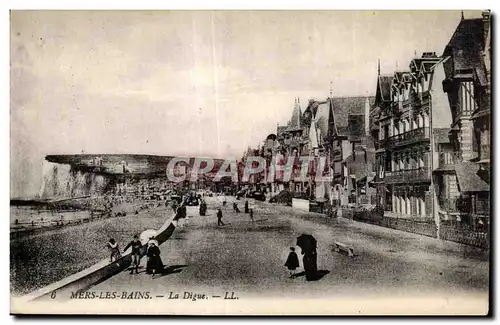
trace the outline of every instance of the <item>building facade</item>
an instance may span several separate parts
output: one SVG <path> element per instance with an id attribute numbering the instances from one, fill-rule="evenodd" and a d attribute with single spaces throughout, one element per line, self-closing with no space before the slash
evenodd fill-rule
<path id="1" fill-rule="evenodd" d="M 447 148 L 441 148 L 439 163 L 447 169 L 439 173 L 440 178 L 439 216 L 441 221 L 484 229 L 489 224 L 490 206 L 490 147 L 491 77 L 490 56 L 491 52 L 490 19 L 490 12 L 483 12 L 483 17 L 474 19 L 462 19 L 458 25 L 456 30 L 445 48 L 442 59 L 445 72 L 445 79 L 442 83 L 442 89 L 447 95 L 447 107 L 452 117 L 449 134 L 450 144 Z"/>
<path id="2" fill-rule="evenodd" d="M 345 206 L 349 204 L 369 204 L 376 193 L 373 183 L 374 176 L 373 171 L 374 153 L 375 149 L 372 136 L 369 130 L 369 114 L 374 102 L 375 97 L 339 97 L 330 99 L 333 115 L 330 159 L 332 168 L 332 202 L 334 206 Z"/>
<path id="3" fill-rule="evenodd" d="M 434 141 L 434 134 L 447 127 L 450 120 L 443 105 L 446 101 L 446 95 L 441 91 L 433 92 L 444 78 L 442 67 L 439 63 L 441 59 L 433 52 L 426 52 L 420 57 L 412 60 L 409 65 L 409 69 L 405 71 L 397 71 L 391 76 L 381 76 L 379 71 L 375 109 L 376 113 L 376 121 L 372 129 L 373 134 L 378 135 L 378 140 L 376 153 L 377 169 L 376 181 L 378 192 L 378 203 L 384 207 L 386 215 L 401 218 L 423 218 L 432 219 L 434 215 L 434 182 L 432 176 L 432 170 L 436 167 L 434 163 L 437 153 Z"/>
<path id="4" fill-rule="evenodd" d="M 379 206 L 383 207 L 387 216 L 415 219 L 433 219 L 438 226 L 449 223 L 478 227 L 487 225 L 489 213 L 490 142 L 491 83 L 490 78 L 490 22 L 489 13 L 485 12 L 482 19 L 462 19 L 440 58 L 433 52 L 427 52 L 411 61 L 408 70 L 395 72 L 391 75 L 381 75 L 379 68 L 375 102 L 370 114 L 370 132 L 375 139 L 377 201 Z"/>

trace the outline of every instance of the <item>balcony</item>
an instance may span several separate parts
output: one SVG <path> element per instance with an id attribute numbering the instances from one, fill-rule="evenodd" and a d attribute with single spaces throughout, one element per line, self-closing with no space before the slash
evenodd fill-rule
<path id="1" fill-rule="evenodd" d="M 390 137 L 388 138 L 383 138 L 379 140 L 380 147 L 383 148 L 388 147 L 390 144 Z"/>
<path id="2" fill-rule="evenodd" d="M 460 152 L 440 152 L 439 155 L 439 167 L 442 168 L 447 168 L 452 166 L 462 161 L 462 157 Z"/>
<path id="3" fill-rule="evenodd" d="M 430 167 L 422 167 L 420 168 L 407 170 L 403 170 L 392 172 L 386 172 L 384 180 L 388 184 L 400 183 L 419 182 L 425 182 L 430 181 Z"/>
<path id="4" fill-rule="evenodd" d="M 393 147 L 402 146 L 418 142 L 424 140 L 430 140 L 430 131 L 429 127 L 424 127 L 416 129 L 397 135 L 391 137 L 387 139 L 382 140 L 382 147 L 386 147 L 390 146 Z"/>
<path id="5" fill-rule="evenodd" d="M 402 110 L 402 102 L 396 101 L 395 101 L 391 103 L 391 107 L 390 105 L 392 115 L 400 115 Z"/>

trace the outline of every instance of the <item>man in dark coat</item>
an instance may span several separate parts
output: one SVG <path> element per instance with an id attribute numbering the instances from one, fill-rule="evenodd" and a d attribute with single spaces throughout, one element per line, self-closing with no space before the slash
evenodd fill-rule
<path id="1" fill-rule="evenodd" d="M 205 216 L 206 214 L 207 206 L 204 200 L 201 200 L 200 206 L 199 209 L 200 216 Z"/>

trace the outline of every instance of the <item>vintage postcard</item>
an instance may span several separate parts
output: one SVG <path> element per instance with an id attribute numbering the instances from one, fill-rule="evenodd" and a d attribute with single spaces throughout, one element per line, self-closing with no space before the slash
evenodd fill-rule
<path id="1" fill-rule="evenodd" d="M 11 314 L 221 315 L 487 315 L 489 311 L 490 281 L 491 11 L 459 11 L 36 11 L 14 10 L 10 12 L 10 270 Z"/>

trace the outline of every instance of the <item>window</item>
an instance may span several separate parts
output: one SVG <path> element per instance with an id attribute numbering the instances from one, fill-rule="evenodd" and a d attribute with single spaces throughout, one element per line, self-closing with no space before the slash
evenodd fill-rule
<path id="1" fill-rule="evenodd" d="M 392 171 L 392 161 L 390 153 L 386 154 L 385 158 L 384 165 L 386 171 Z"/>
<path id="2" fill-rule="evenodd" d="M 388 139 L 390 136 L 390 134 L 389 125 L 385 125 L 384 128 L 384 139 Z"/>
<path id="3" fill-rule="evenodd" d="M 340 161 L 336 162 L 335 161 L 334 168 L 334 173 L 337 174 L 341 174 L 342 172 L 342 165 Z"/>
<path id="4" fill-rule="evenodd" d="M 423 114 L 423 118 L 422 116 L 423 122 L 423 127 L 428 127 L 429 125 L 429 116 L 427 114 Z"/>

